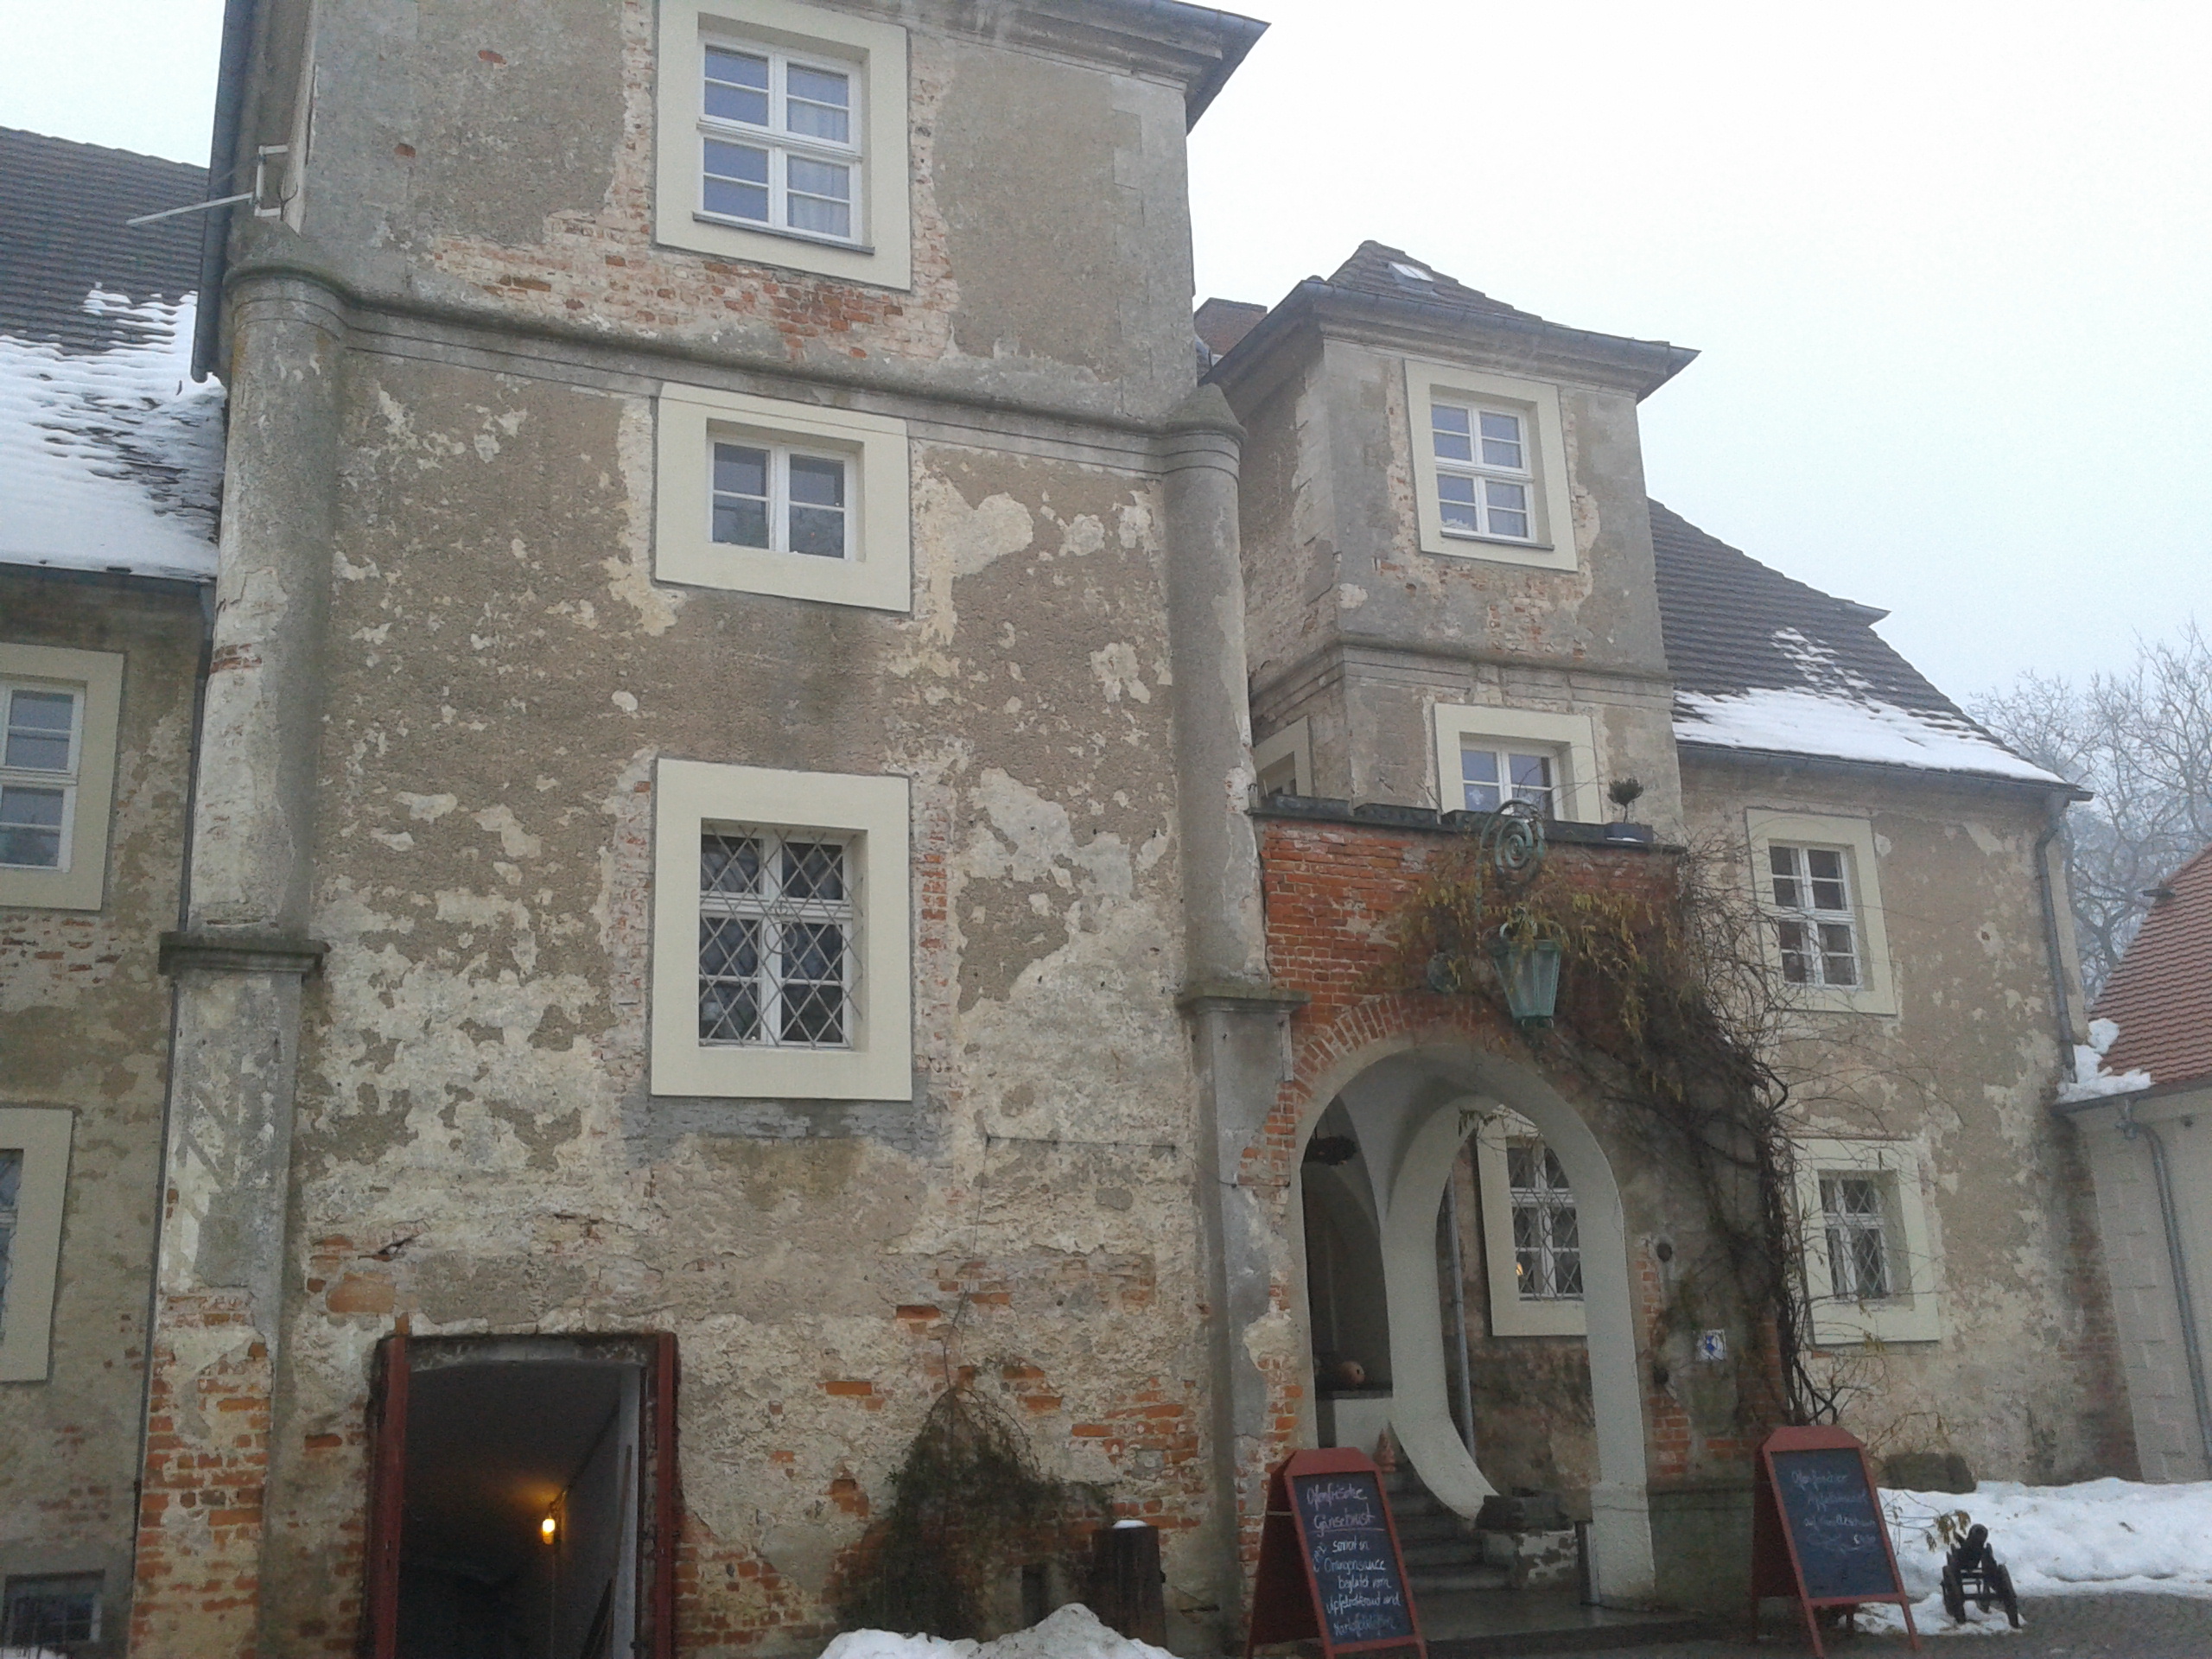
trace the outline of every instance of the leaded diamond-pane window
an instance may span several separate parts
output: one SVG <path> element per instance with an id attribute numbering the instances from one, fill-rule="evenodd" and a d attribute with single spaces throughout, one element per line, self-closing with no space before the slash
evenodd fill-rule
<path id="1" fill-rule="evenodd" d="M 5 1336 L 8 1306 L 7 1294 L 14 1235 L 16 1230 L 23 1156 L 21 1149 L 0 1149 L 0 1337 Z"/>
<path id="2" fill-rule="evenodd" d="M 702 1043 L 822 1048 L 853 1046 L 859 961 L 851 846 L 847 842 L 762 829 L 709 829 L 702 834 L 700 876 L 699 1033 Z"/>
<path id="3" fill-rule="evenodd" d="M 1512 1144 L 1506 1148 L 1508 1182 L 1511 1205 L 1516 1287 L 1521 1300 L 1580 1300 L 1583 1294 L 1578 1217 L 1573 1194 L 1555 1153 L 1538 1141 Z"/>
<path id="4" fill-rule="evenodd" d="M 61 1648 L 64 1644 L 99 1641 L 100 1635 L 99 1605 L 102 1575 L 96 1573 L 10 1578 L 6 1587 L 4 1620 L 0 1620 L 0 1641 L 10 1650 L 36 1651 L 42 1648 Z"/>
<path id="5" fill-rule="evenodd" d="M 1856 1301 L 1883 1300 L 1892 1294 L 1882 1184 L 1877 1178 L 1823 1174 L 1820 1185 L 1832 1291 L 1838 1299 Z"/>

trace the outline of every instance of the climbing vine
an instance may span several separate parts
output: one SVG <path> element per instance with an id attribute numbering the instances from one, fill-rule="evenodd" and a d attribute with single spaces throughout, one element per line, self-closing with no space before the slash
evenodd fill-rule
<path id="1" fill-rule="evenodd" d="M 1750 1420 L 1779 1410 L 1792 1423 L 1834 1421 L 1841 1404 L 1835 1379 L 1811 1363 L 1810 1319 L 1798 1274 L 1791 1083 L 1779 1065 L 1794 1007 L 1774 973 L 1759 915 L 1726 853 L 1714 848 L 1662 855 L 1667 862 L 1635 883 L 1597 885 L 1589 868 L 1542 856 L 1541 826 L 1491 825 L 1434 861 L 1396 918 L 1395 953 L 1386 973 L 1398 988 L 1475 995 L 1508 1012 L 1496 942 L 1556 944 L 1561 963 L 1556 1011 L 1551 1026 L 1522 1033 L 1540 1059 L 1576 1073 L 1616 1106 L 1653 1156 L 1694 1179 L 1714 1259 L 1708 1272 L 1685 1272 L 1681 1282 L 1708 1306 L 1716 1294 L 1735 1302 L 1752 1350 L 1738 1378 L 1778 1377 L 1783 1398 L 1761 1400 L 1756 1389 L 1739 1394 L 1738 1414 Z M 1535 834 L 1534 855 L 1511 842 Z"/>
<path id="2" fill-rule="evenodd" d="M 1000 1404 L 964 1378 L 956 1378 L 936 1397 L 891 1481 L 889 1510 L 864 1541 L 857 1561 L 843 1580 L 836 1609 L 843 1629 L 877 1629 L 957 1639 L 986 1634 L 993 1586 L 1017 1563 L 1048 1557 L 1072 1563 L 1087 1518 L 1094 1523 L 1107 1510 L 1103 1495 L 1092 1486 L 1056 1479 L 1041 1471 L 1025 1431 Z"/>

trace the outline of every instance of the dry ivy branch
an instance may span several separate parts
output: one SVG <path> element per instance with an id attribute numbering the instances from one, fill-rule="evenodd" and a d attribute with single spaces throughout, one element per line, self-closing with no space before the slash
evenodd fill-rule
<path id="1" fill-rule="evenodd" d="M 892 1479 L 890 1510 L 863 1545 L 861 1563 L 846 1580 L 838 1600 L 839 1620 L 845 1629 L 871 1628 L 959 1639 L 984 1634 L 992 1584 L 1014 1565 L 1039 1554 L 1072 1556 L 1080 1520 L 1103 1516 L 1103 1496 L 1093 1488 L 1051 1478 L 1039 1469 L 1025 1432 L 1001 1406 L 964 1380 L 955 1380 L 937 1397 Z"/>
<path id="2" fill-rule="evenodd" d="M 1802 1245 L 1796 1211 L 1792 1085 L 1779 1065 L 1796 1010 L 1774 975 L 1759 913 L 1738 877 L 1738 860 L 1718 849 L 1694 850 L 1673 859 L 1671 883 L 1645 893 L 1584 886 L 1553 862 L 1510 893 L 1497 878 L 1486 845 L 1471 842 L 1440 859 L 1399 918 L 1397 974 L 1403 981 L 1504 1001 L 1487 957 L 1490 940 L 1506 922 L 1560 941 L 1564 965 L 1555 1025 L 1528 1039 L 1542 1057 L 1581 1074 L 1602 1096 L 1617 1103 L 1652 1154 L 1694 1179 L 1719 1271 L 1752 1346 L 1743 1376 L 1757 1376 L 1770 1358 L 1783 1398 L 1762 1403 L 1755 1389 L 1739 1397 L 1739 1413 L 1754 1418 L 1778 1409 L 1793 1423 L 1834 1421 L 1851 1389 L 1830 1368 L 1808 1365 L 1812 1326 L 1796 1262 Z"/>

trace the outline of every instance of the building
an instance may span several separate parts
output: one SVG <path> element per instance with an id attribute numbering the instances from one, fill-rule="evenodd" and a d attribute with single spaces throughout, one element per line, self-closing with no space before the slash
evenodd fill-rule
<path id="1" fill-rule="evenodd" d="M 8 887 L 7 1127 L 27 1123 L 9 1323 L 59 1262 L 51 1355 L 0 1392 L 46 1452 L 2 1476 L 10 1594 L 93 1597 L 115 1651 L 159 1654 L 404 1652 L 425 1629 L 549 1650 L 795 1654 L 826 1633 L 930 1402 L 963 1378 L 1022 1421 L 1044 1465 L 1161 1529 L 1173 1645 L 1198 1653 L 1235 1637 L 1269 1465 L 1296 1445 L 1395 1437 L 1447 1541 L 1426 1595 L 1526 1572 L 1452 1558 L 1463 1516 L 1557 1572 L 1544 1539 L 1586 1519 L 1593 1585 L 1619 1605 L 1734 1598 L 1751 1447 L 1790 1388 L 1762 1313 L 1713 1277 L 1745 1193 L 1702 1194 L 1567 1038 L 1531 1044 L 1494 997 L 1398 974 L 1391 931 L 1431 875 L 1528 808 L 1548 827 L 1547 879 L 1599 906 L 1671 903 L 1693 845 L 1744 889 L 1803 1105 L 1795 1160 L 1813 1365 L 1888 1450 L 1961 1449 L 1986 1472 L 2044 1478 L 2133 1467 L 2082 1160 L 2047 1103 L 2079 1011 L 2050 838 L 2069 790 L 1983 735 L 1872 632 L 1878 613 L 1792 583 L 1647 500 L 1635 413 L 1693 354 L 1547 323 L 1377 244 L 1264 308 L 1192 298 L 1183 139 L 1262 26 L 1173 0 L 745 0 L 523 15 L 232 1 L 210 190 L 252 200 L 210 216 L 191 337 L 228 392 L 219 561 L 205 556 L 67 580 L 10 550 L 0 647 L 123 655 L 115 810 L 105 864 L 73 773 L 89 906 Z M 110 668 L 42 657 L 22 671 L 35 749 L 56 685 L 90 734 Z M 207 504 L 136 484 L 139 552 Z M 1916 1413 L 1931 1391 L 2001 1402 L 1972 1421 Z M 1638 827 L 1607 826 L 1609 791 L 1633 778 Z M 1522 1486 L 1547 1496 L 1515 1521 L 1486 1505 Z M 107 268 L 38 280 L 63 302 Z M 1033 1574 L 998 1613 L 1067 1589 Z"/>
<path id="2" fill-rule="evenodd" d="M 2153 890 L 2144 923 L 2099 995 L 2090 1045 L 2076 1049 L 2076 1076 L 2061 1096 L 2092 1152 L 2099 1217 L 2139 1458 L 2147 1478 L 2195 1481 L 2212 1475 L 2212 1336 L 2207 1336 L 2207 1286 L 2212 1284 L 2212 1220 L 2205 1197 L 2212 1189 L 2212 1124 L 2199 1122 L 2212 1103 L 2212 850 L 2208 849 Z"/>

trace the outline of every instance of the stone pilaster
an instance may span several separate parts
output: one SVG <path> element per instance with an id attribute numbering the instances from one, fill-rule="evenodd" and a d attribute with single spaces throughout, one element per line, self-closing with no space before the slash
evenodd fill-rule
<path id="1" fill-rule="evenodd" d="M 175 1034 L 130 1644 L 133 1655 L 218 1659 L 257 1653 L 263 1521 L 287 1254 L 287 1206 L 302 981 L 319 966 L 322 947 L 307 937 L 321 655 L 333 543 L 344 325 L 338 302 L 320 287 L 289 277 L 233 280 L 226 494 L 213 644 L 200 737 L 186 928 L 163 939 L 162 963 L 175 984 Z"/>

